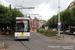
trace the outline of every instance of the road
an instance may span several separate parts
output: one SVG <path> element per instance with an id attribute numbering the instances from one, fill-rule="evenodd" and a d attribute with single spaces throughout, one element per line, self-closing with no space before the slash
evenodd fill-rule
<path id="1" fill-rule="evenodd" d="M 10 36 L 0 35 L 0 43 L 3 43 L 4 41 L 5 45 L 6 46 L 7 46 L 6 50 L 75 50 L 75 43 L 73 43 L 61 40 L 56 39 L 49 37 L 45 36 L 35 32 L 31 32 L 31 37 L 29 41 L 25 40 L 21 40 L 15 41 L 13 36 Z"/>

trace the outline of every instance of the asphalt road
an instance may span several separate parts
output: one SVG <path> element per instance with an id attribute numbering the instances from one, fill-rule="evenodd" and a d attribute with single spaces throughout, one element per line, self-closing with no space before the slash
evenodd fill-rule
<path id="1" fill-rule="evenodd" d="M 0 43 L 3 43 L 4 41 L 5 45 L 6 46 L 7 46 L 6 50 L 75 50 L 75 43 L 73 43 L 61 40 L 56 39 L 49 37 L 45 36 L 35 32 L 31 32 L 31 37 L 29 41 L 25 40 L 21 40 L 15 41 L 13 36 L 10 36 L 0 35 Z"/>

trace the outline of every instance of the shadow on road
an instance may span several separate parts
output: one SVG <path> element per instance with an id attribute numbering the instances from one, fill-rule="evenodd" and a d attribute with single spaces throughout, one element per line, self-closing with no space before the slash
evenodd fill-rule
<path id="1" fill-rule="evenodd" d="M 30 41 L 27 39 L 17 39 L 14 41 Z"/>

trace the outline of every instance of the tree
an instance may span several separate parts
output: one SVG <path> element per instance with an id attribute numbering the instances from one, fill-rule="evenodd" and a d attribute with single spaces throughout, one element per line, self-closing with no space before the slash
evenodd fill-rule
<path id="1" fill-rule="evenodd" d="M 69 9 L 65 9 L 67 10 L 61 12 L 61 22 L 65 24 L 66 28 L 69 24 L 70 26 L 72 22 L 70 21 L 72 21 Z"/>
<path id="2" fill-rule="evenodd" d="M 10 9 L 2 5 L 0 5 L 0 25 L 1 29 L 0 27 L 1 30 L 4 26 L 6 30 L 7 25 L 11 24 L 11 22 L 9 22 L 13 19 L 11 19 L 12 15 L 11 11 L 9 10 Z"/>
<path id="3" fill-rule="evenodd" d="M 16 17 L 23 17 L 22 11 L 21 13 L 18 9 L 14 8 L 15 9 L 11 9 L 12 14 L 12 18 L 11 22 L 15 22 Z"/>
<path id="4" fill-rule="evenodd" d="M 49 28 L 53 27 L 56 28 L 57 26 L 58 19 L 58 15 L 53 15 L 52 18 L 47 21 L 47 26 L 48 24 Z"/>
<path id="5" fill-rule="evenodd" d="M 13 10 L 12 8 L 10 12 L 9 8 L 2 5 L 0 5 L 0 27 L 5 27 L 6 29 L 7 26 L 11 26 L 13 28 L 15 24 L 15 21 L 16 17 L 23 17 L 23 16 L 22 12 L 15 8 Z"/>
<path id="6" fill-rule="evenodd" d="M 74 6 L 71 10 L 70 9 L 71 13 L 72 25 L 75 25 L 75 7 Z"/>
<path id="7" fill-rule="evenodd" d="M 0 23 L 3 24 L 10 24 L 11 22 L 9 21 L 13 20 L 11 18 L 12 14 L 10 10 L 8 8 L 1 5 L 0 6 Z"/>
<path id="8" fill-rule="evenodd" d="M 14 29 L 16 20 L 16 17 L 23 17 L 23 16 L 22 12 L 15 8 L 13 9 L 11 9 L 12 15 L 11 19 L 13 19 L 9 22 L 11 22 L 11 28 Z"/>
<path id="9" fill-rule="evenodd" d="M 42 28 L 45 28 L 45 25 L 42 25 Z"/>

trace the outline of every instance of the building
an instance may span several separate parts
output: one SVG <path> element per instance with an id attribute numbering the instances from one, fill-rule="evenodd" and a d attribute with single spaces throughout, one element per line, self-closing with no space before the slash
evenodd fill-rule
<path id="1" fill-rule="evenodd" d="M 29 17 L 30 21 L 30 24 L 31 30 L 36 30 L 38 28 L 39 24 L 39 19 L 36 17 L 33 19 Z"/>
<path id="2" fill-rule="evenodd" d="M 74 7 L 75 7 L 75 0 L 73 2 L 72 1 L 68 7 L 70 9 Z"/>
<path id="3" fill-rule="evenodd" d="M 36 16 L 33 20 L 33 29 L 36 30 L 39 26 L 39 20 Z"/>
<path id="4" fill-rule="evenodd" d="M 48 23 L 44 20 L 40 20 L 40 27 L 42 27 L 42 25 L 46 25 Z"/>
<path id="5" fill-rule="evenodd" d="M 32 29 L 33 23 L 32 25 L 33 21 L 32 19 L 29 15 L 30 23 L 31 31 Z"/>
<path id="6" fill-rule="evenodd" d="M 30 23 L 31 30 L 36 30 L 40 27 L 38 26 L 42 27 L 42 25 L 46 25 L 47 22 L 44 20 L 40 20 L 39 22 L 39 20 L 36 16 L 33 20 L 29 15 Z"/>

